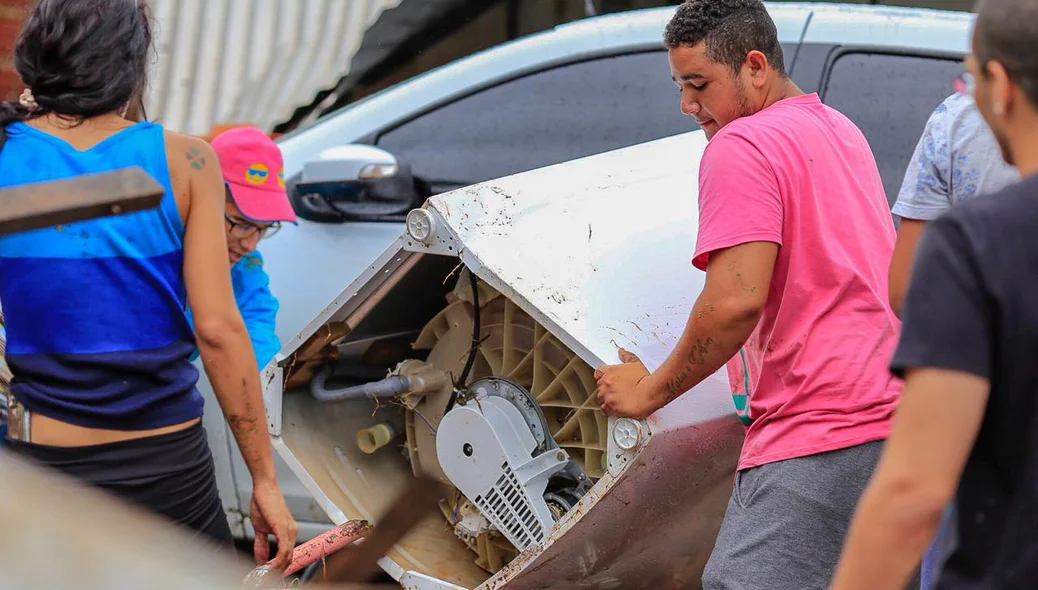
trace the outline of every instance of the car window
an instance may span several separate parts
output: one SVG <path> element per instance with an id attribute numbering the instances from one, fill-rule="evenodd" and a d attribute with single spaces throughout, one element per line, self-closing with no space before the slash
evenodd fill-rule
<path id="1" fill-rule="evenodd" d="M 695 120 L 679 112 L 679 92 L 671 80 L 666 53 L 659 51 L 614 56 L 575 63 L 531 74 L 473 94 L 423 115 L 383 134 L 376 143 L 411 165 L 416 176 L 429 183 L 434 193 L 696 129 Z"/>
<path id="2" fill-rule="evenodd" d="M 888 54 L 849 53 L 839 57 L 833 63 L 823 96 L 823 101 L 843 113 L 862 130 L 874 153 L 882 178 L 889 205 L 894 205 L 907 165 L 933 110 L 954 91 L 952 82 L 964 69 L 960 60 Z"/>

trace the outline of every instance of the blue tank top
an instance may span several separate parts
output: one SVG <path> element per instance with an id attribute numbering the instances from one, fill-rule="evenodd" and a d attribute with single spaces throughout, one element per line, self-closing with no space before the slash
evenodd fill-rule
<path id="1" fill-rule="evenodd" d="M 8 139 L 0 154 L 0 187 L 53 180 L 139 165 L 166 188 L 159 208 L 0 237 L 0 295 L 7 329 L 7 360 L 14 377 L 10 391 L 30 411 L 86 427 L 126 430 L 152 429 L 175 424 L 202 416 L 203 399 L 196 389 L 198 371 L 189 360 L 196 343 L 185 313 L 187 302 L 183 276 L 183 227 L 172 191 L 162 127 L 144 121 L 115 134 L 88 150 L 78 150 L 63 140 L 19 122 L 7 126 Z"/>

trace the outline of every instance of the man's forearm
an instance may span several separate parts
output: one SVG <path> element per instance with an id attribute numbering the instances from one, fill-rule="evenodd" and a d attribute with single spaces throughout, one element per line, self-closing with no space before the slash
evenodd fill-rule
<path id="1" fill-rule="evenodd" d="M 230 338 L 216 346 L 208 346 L 199 341 L 199 347 L 206 371 L 224 415 L 230 427 L 253 479 L 275 479 L 271 447 L 266 425 L 265 409 L 260 386 L 259 373 L 247 337 L 241 338 Z"/>
<path id="2" fill-rule="evenodd" d="M 902 305 L 910 278 L 914 255 L 927 221 L 902 217 L 898 231 L 897 238 L 888 273 L 888 296 L 893 311 L 900 317 Z"/>
<path id="3" fill-rule="evenodd" d="M 660 408 L 697 385 L 724 365 L 730 358 L 736 354 L 752 332 L 760 316 L 759 309 L 750 309 L 729 298 L 715 302 L 707 301 L 702 296 L 696 301 L 685 329 L 676 347 L 652 376 L 657 390 L 661 392 Z"/>
<path id="4" fill-rule="evenodd" d="M 919 564 L 923 553 L 938 529 L 941 511 L 937 504 L 933 506 L 909 492 L 899 492 L 892 486 L 878 479 L 865 492 L 853 520 L 831 590 L 869 590 L 900 589 L 905 587 Z"/>

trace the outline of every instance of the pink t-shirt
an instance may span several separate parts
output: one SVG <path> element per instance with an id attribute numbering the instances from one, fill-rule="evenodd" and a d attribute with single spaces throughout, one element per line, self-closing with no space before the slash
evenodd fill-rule
<path id="1" fill-rule="evenodd" d="M 740 118 L 721 129 L 709 142 L 699 168 L 699 231 L 693 265 L 705 270 L 710 252 L 752 241 L 771 241 L 780 245 L 767 300 L 760 321 L 741 351 L 727 364 L 733 395 L 748 395 L 750 424 L 739 462 L 739 470 L 887 438 L 902 384 L 887 370 L 901 325 L 888 303 L 887 272 L 895 240 L 895 231 L 875 159 L 863 134 L 846 116 L 823 104 L 815 93 L 782 100 L 754 115 Z"/>

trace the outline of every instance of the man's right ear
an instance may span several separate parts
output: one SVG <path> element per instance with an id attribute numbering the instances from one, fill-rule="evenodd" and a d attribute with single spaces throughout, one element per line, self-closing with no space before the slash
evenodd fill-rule
<path id="1" fill-rule="evenodd" d="M 981 73 L 987 75 L 990 89 L 989 95 L 991 100 L 990 106 L 992 114 L 1001 117 L 1006 113 L 1008 105 L 1012 98 L 1013 88 L 1014 85 L 1005 67 L 999 61 L 988 61 L 983 66 L 985 71 Z"/>

